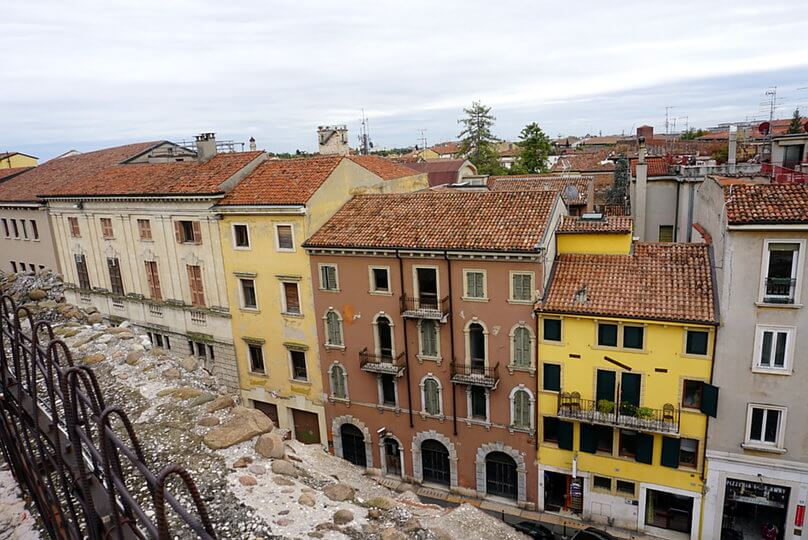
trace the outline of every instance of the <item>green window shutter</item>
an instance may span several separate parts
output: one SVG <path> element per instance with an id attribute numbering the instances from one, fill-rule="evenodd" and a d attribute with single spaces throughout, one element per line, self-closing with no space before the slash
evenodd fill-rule
<path id="1" fill-rule="evenodd" d="M 580 423 L 580 433 L 579 448 L 581 451 L 594 454 L 596 452 L 597 448 L 596 427 L 592 424 Z"/>
<path id="2" fill-rule="evenodd" d="M 552 341 L 561 341 L 561 325 L 562 323 L 560 319 L 543 319 L 543 336 L 545 340 Z"/>
<path id="3" fill-rule="evenodd" d="M 480 297 L 484 297 L 484 283 L 483 285 L 484 275 L 481 273 L 475 273 L 475 296 Z"/>
<path id="4" fill-rule="evenodd" d="M 663 446 L 662 444 L 661 465 L 672 468 L 678 468 L 679 464 L 680 443 L 680 439 L 675 438 L 664 437 L 662 438 Z"/>
<path id="5" fill-rule="evenodd" d="M 558 441 L 558 448 L 566 450 L 573 450 L 573 422 L 558 421 L 557 427 Z"/>
<path id="6" fill-rule="evenodd" d="M 707 383 L 703 383 L 702 400 L 700 409 L 702 413 L 715 418 L 717 417 L 717 411 L 719 388 Z"/>
<path id="7" fill-rule="evenodd" d="M 626 402 L 630 403 L 636 407 L 640 406 L 641 374 L 629 373 L 623 372 L 621 379 L 621 387 L 620 398 L 621 402 Z"/>
<path id="8" fill-rule="evenodd" d="M 561 373 L 561 366 L 556 364 L 545 364 L 543 366 L 543 389 L 551 391 L 560 391 L 561 389 L 560 377 Z"/>
<path id="9" fill-rule="evenodd" d="M 528 330 L 523 327 L 517 327 L 514 332 L 514 364 L 521 367 L 530 367 L 530 338 Z"/>
<path id="10" fill-rule="evenodd" d="M 653 435 L 642 433 L 637 433 L 637 444 L 635 461 L 647 464 L 652 464 L 654 437 Z"/>
<path id="11" fill-rule="evenodd" d="M 597 370 L 597 377 L 596 401 L 605 400 L 612 402 L 615 402 L 615 384 L 616 376 L 615 372 L 603 370 Z"/>

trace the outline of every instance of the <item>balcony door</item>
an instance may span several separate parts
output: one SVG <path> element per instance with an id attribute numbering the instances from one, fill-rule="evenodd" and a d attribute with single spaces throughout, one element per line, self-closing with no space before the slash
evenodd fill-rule
<path id="1" fill-rule="evenodd" d="M 416 272 L 418 300 L 421 308 L 437 309 L 438 305 L 437 272 L 436 268 L 417 268 Z"/>
<path id="2" fill-rule="evenodd" d="M 640 406 L 641 384 L 641 374 L 623 372 L 621 376 L 620 401 L 622 406 L 629 404 L 636 408 Z"/>
<path id="3" fill-rule="evenodd" d="M 784 147 L 783 167 L 789 169 L 795 169 L 801 162 L 805 146 L 803 145 L 788 145 Z"/>
<path id="4" fill-rule="evenodd" d="M 596 402 L 604 401 L 615 402 L 615 391 L 616 379 L 615 372 L 606 370 L 597 370 L 596 389 Z"/>
<path id="5" fill-rule="evenodd" d="M 469 354 L 472 371 L 483 371 L 485 367 L 486 346 L 485 348 L 485 336 L 483 328 L 479 323 L 472 323 L 469 327 Z"/>
<path id="6" fill-rule="evenodd" d="M 377 336 L 378 342 L 377 340 L 378 353 L 384 361 L 391 361 L 393 356 L 393 349 L 391 325 L 390 321 L 387 317 L 381 316 L 376 320 Z"/>

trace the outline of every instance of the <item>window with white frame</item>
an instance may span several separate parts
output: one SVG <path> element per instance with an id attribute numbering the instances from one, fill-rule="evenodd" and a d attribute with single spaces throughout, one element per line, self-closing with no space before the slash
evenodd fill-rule
<path id="1" fill-rule="evenodd" d="M 512 366 L 518 368 L 532 368 L 532 338 L 530 330 L 524 325 L 519 325 L 514 328 L 512 334 Z"/>
<path id="2" fill-rule="evenodd" d="M 805 241 L 773 240 L 766 240 L 764 252 L 761 299 L 764 303 L 773 304 L 793 304 L 797 302 L 797 294 L 799 282 L 800 269 L 802 265 L 802 253 L 805 249 Z"/>
<path id="3" fill-rule="evenodd" d="M 371 292 L 378 293 L 390 293 L 391 291 L 389 272 L 389 267 L 370 267 L 369 271 L 370 287 Z"/>
<path id="4" fill-rule="evenodd" d="M 298 315 L 302 314 L 299 290 L 299 284 L 295 280 L 290 282 L 281 282 L 282 292 L 282 313 L 285 315 Z"/>
<path id="5" fill-rule="evenodd" d="M 464 270 L 464 297 L 468 299 L 487 299 L 486 288 L 486 273 L 482 270 Z"/>
<path id="6" fill-rule="evenodd" d="M 339 287 L 338 283 L 337 266 L 333 264 L 319 264 L 320 272 L 320 288 L 323 290 L 336 291 Z"/>
<path id="7" fill-rule="evenodd" d="M 265 367 L 263 355 L 263 347 L 259 344 L 248 344 L 248 348 L 250 361 L 250 372 L 256 373 L 265 374 Z"/>
<path id="8" fill-rule="evenodd" d="M 325 314 L 326 346 L 340 347 L 344 346 L 343 337 L 342 319 L 335 310 L 331 309 Z"/>
<path id="9" fill-rule="evenodd" d="M 531 272 L 511 272 L 511 300 L 518 302 L 530 302 L 533 298 L 533 278 L 534 274 Z"/>
<path id="10" fill-rule="evenodd" d="M 760 326 L 756 326 L 754 371 L 777 372 L 785 373 L 791 371 L 794 327 L 788 327 Z"/>
<path id="11" fill-rule="evenodd" d="M 488 391 L 485 387 L 474 385 L 470 385 L 467 390 L 468 394 L 468 418 L 471 420 L 476 420 L 484 422 L 488 422 L 488 416 L 489 412 L 488 403 Z"/>
<path id="12" fill-rule="evenodd" d="M 441 386 L 438 380 L 432 376 L 428 375 L 424 377 L 421 385 L 422 387 L 422 395 L 423 413 L 434 416 L 438 416 L 442 414 L 442 405 Z"/>
<path id="13" fill-rule="evenodd" d="M 253 279 L 240 278 L 242 308 L 247 309 L 258 309 L 257 301 L 257 297 L 255 283 Z"/>
<path id="14" fill-rule="evenodd" d="M 760 447 L 783 448 L 783 438 L 784 440 L 786 408 L 784 407 L 754 404 L 748 404 L 748 410 L 745 445 L 755 447 Z"/>
<path id="15" fill-rule="evenodd" d="M 234 249 L 243 250 L 249 249 L 251 246 L 249 228 L 247 224 L 233 224 L 232 227 L 233 245 Z"/>
<path id="16" fill-rule="evenodd" d="M 420 356 L 424 357 L 435 358 L 439 357 L 438 336 L 438 331 L 439 329 L 437 321 L 428 319 L 421 319 L 419 323 Z"/>
<path id="17" fill-rule="evenodd" d="M 524 388 L 515 388 L 511 394 L 511 425 L 513 428 L 527 430 L 532 429 L 533 423 L 533 400 L 529 391 Z"/>
<path id="18" fill-rule="evenodd" d="M 330 371 L 331 393 L 333 398 L 340 399 L 348 399 L 347 384 L 347 376 L 344 367 L 341 365 L 336 363 L 331 366 Z"/>
<path id="19" fill-rule="evenodd" d="M 304 350 L 294 349 L 289 349 L 290 368 L 292 376 L 292 379 L 299 381 L 308 381 L 306 358 Z"/>
<path id="20" fill-rule="evenodd" d="M 276 251 L 291 252 L 295 251 L 293 226 L 290 224 L 275 224 L 276 236 Z"/>

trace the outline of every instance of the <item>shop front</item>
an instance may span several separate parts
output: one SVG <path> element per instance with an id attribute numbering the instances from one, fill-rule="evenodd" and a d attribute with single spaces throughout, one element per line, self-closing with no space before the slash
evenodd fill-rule
<path id="1" fill-rule="evenodd" d="M 784 536 L 785 527 L 790 495 L 790 488 L 783 486 L 730 478 L 726 480 L 722 525 L 721 538 L 728 540 L 739 540 L 745 538 L 762 538 L 766 540 L 781 540 Z"/>

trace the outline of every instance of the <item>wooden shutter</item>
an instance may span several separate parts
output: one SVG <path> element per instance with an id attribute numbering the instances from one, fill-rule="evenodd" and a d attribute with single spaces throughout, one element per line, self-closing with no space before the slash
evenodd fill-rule
<path id="1" fill-rule="evenodd" d="M 620 399 L 622 403 L 630 403 L 636 407 L 639 407 L 640 403 L 641 383 L 641 375 L 633 373 L 629 373 L 623 372 L 621 379 L 621 386 Z"/>
<path id="2" fill-rule="evenodd" d="M 523 327 L 519 327 L 515 329 L 514 338 L 514 364 L 521 367 L 530 367 L 530 362 L 531 351 L 529 331 Z"/>
<path id="3" fill-rule="evenodd" d="M 558 448 L 566 450 L 573 450 L 573 422 L 558 421 L 557 427 L 558 443 Z"/>
<path id="4" fill-rule="evenodd" d="M 300 304 L 297 283 L 283 283 L 285 299 L 286 312 L 296 314 L 300 313 Z"/>
<path id="5" fill-rule="evenodd" d="M 650 464 L 652 463 L 653 453 L 654 435 L 642 433 L 637 433 L 636 438 L 636 451 L 635 460 L 641 463 Z"/>
<path id="6" fill-rule="evenodd" d="M 420 330 L 422 347 L 421 354 L 428 356 L 437 356 L 437 347 L 435 331 L 436 329 L 434 322 L 429 320 L 422 320 Z"/>
<path id="7" fill-rule="evenodd" d="M 597 452 L 597 434 L 595 425 L 584 423 L 580 423 L 580 434 L 579 447 L 581 451 L 593 454 Z"/>
<path id="8" fill-rule="evenodd" d="M 145 261 L 146 269 L 146 274 L 151 298 L 155 300 L 161 300 L 161 290 L 157 263 L 152 261 Z"/>
<path id="9" fill-rule="evenodd" d="M 292 227 L 289 225 L 277 225 L 277 231 L 278 249 L 294 249 L 293 240 Z"/>
<path id="10" fill-rule="evenodd" d="M 203 280 L 202 281 L 201 267 L 193 265 L 188 265 L 187 267 L 192 300 L 192 304 L 198 306 L 204 306 L 205 304 Z"/>
<path id="11" fill-rule="evenodd" d="M 615 402 L 615 382 L 616 376 L 614 372 L 605 370 L 597 370 L 596 401 L 607 400 L 611 402 Z"/>
<path id="12" fill-rule="evenodd" d="M 342 345 L 342 335 L 339 318 L 335 312 L 332 311 L 327 314 L 326 319 L 328 334 L 328 344 L 333 345 Z"/>
<path id="13" fill-rule="evenodd" d="M 514 401 L 513 405 L 514 413 L 514 418 L 513 420 L 516 427 L 525 428 L 525 429 L 529 428 L 531 424 L 530 403 L 530 398 L 527 392 L 523 390 L 520 390 L 514 393 Z"/>
<path id="14" fill-rule="evenodd" d="M 560 374 L 561 369 L 559 365 L 553 364 L 545 364 L 543 366 L 543 386 L 544 390 L 557 391 L 561 391 Z"/>
<path id="15" fill-rule="evenodd" d="M 152 240 L 152 237 L 150 225 L 150 221 L 145 219 L 139 219 L 138 222 L 140 238 L 142 240 Z"/>
<path id="16" fill-rule="evenodd" d="M 437 394 L 438 388 L 437 384 L 433 379 L 429 379 L 424 382 L 425 404 L 425 409 L 428 414 L 439 414 L 438 398 Z"/>
<path id="17" fill-rule="evenodd" d="M 662 444 L 661 465 L 672 468 L 679 468 L 680 439 L 676 438 L 663 437 Z"/>
<path id="18" fill-rule="evenodd" d="M 707 383 L 703 383 L 702 398 L 700 409 L 702 413 L 712 417 L 717 417 L 717 411 L 719 388 Z"/>
<path id="19" fill-rule="evenodd" d="M 175 230 L 175 234 L 176 242 L 178 243 L 182 243 L 183 241 L 183 235 L 182 226 L 181 222 L 177 221 L 174 222 Z"/>
<path id="20" fill-rule="evenodd" d="M 339 398 L 345 398 L 347 394 L 346 393 L 344 373 L 340 366 L 333 366 L 331 374 L 333 390 L 334 395 Z"/>
<path id="21" fill-rule="evenodd" d="M 193 244 L 202 244 L 201 225 L 199 221 L 192 221 L 193 239 Z"/>

